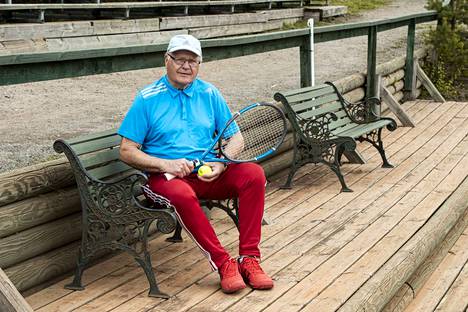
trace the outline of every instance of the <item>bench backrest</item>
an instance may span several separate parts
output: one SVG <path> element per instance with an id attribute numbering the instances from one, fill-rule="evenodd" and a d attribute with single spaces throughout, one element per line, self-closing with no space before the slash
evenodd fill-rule
<path id="1" fill-rule="evenodd" d="M 89 178 L 104 181 L 135 170 L 135 169 L 126 164 L 119 159 L 121 137 L 117 134 L 115 129 L 105 131 L 67 140 L 58 139 L 54 144 L 54 149 L 58 152 L 64 152 L 69 160 L 77 175 L 76 170 L 81 170 Z"/>
<path id="2" fill-rule="evenodd" d="M 274 97 L 276 101 L 281 101 L 286 109 L 289 119 L 299 133 L 304 132 L 303 125 L 309 121 L 315 121 L 319 122 L 320 118 L 325 117 L 329 119 L 328 130 L 332 133 L 338 133 L 354 125 L 344 108 L 344 103 L 340 102 L 340 97 L 334 87 L 328 84 L 323 84 L 313 87 L 308 87 L 286 92 L 276 93 Z M 336 120 L 332 119 L 330 113 L 332 113 L 336 116 Z"/>

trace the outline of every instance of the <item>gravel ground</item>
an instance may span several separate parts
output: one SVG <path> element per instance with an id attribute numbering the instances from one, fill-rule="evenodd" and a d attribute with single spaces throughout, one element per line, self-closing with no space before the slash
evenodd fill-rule
<path id="1" fill-rule="evenodd" d="M 52 144 L 58 137 L 69 138 L 82 134 L 117 127 L 128 109 L 137 90 L 157 79 L 164 73 L 164 68 L 157 68 L 133 71 L 0 87 L 0 172 L 33 164 L 57 157 L 52 148 Z M 272 97 L 275 92 L 299 87 L 299 55 L 298 48 L 294 48 L 201 64 L 200 77 L 215 84 L 222 92 L 231 107 L 235 109 L 256 101 L 272 101 Z M 337 79 L 366 69 L 367 46 L 367 36 L 324 43 L 316 45 L 316 83 Z M 362 13 L 358 16 L 349 17 L 340 21 L 350 22 L 369 21 L 405 15 L 424 11 L 427 0 L 395 0 L 389 5 L 383 8 Z M 379 33 L 378 48 L 378 62 L 382 63 L 397 56 L 404 55 L 406 50 L 406 27 Z M 419 39 L 417 45 L 422 45 Z"/>

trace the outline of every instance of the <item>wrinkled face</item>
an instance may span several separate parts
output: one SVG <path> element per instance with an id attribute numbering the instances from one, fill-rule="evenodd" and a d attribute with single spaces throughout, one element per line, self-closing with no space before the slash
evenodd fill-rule
<path id="1" fill-rule="evenodd" d="M 197 77 L 199 69 L 200 63 L 200 58 L 195 54 L 189 51 L 183 50 L 172 52 L 173 53 L 167 53 L 165 57 L 165 62 L 167 73 L 168 78 L 171 84 L 178 89 L 183 89 L 186 87 Z"/>

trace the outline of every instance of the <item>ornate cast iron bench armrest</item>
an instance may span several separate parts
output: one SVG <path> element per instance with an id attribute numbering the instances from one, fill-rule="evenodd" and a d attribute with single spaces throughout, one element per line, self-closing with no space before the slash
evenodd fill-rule
<path id="1" fill-rule="evenodd" d="M 380 108 L 381 102 L 379 98 L 373 97 L 365 99 L 365 100 L 352 103 L 345 99 L 333 83 L 328 81 L 324 83 L 333 87 L 335 91 L 344 110 L 352 121 L 357 124 L 365 124 L 373 122 L 382 119 L 380 116 Z"/>
<path id="2" fill-rule="evenodd" d="M 81 282 L 82 273 L 92 257 L 97 255 L 100 250 L 122 250 L 131 254 L 144 271 L 150 284 L 149 296 L 166 298 L 170 297 L 159 290 L 151 263 L 150 253 L 147 248 L 150 225 L 156 222 L 156 228 L 163 233 L 169 233 L 175 230 L 176 224 L 175 213 L 170 202 L 161 197 L 156 206 L 151 207 L 146 205 L 138 186 L 146 184 L 146 176 L 120 161 L 119 154 L 120 137 L 111 131 L 107 131 L 99 134 L 90 135 L 68 141 L 58 140 L 54 143 L 54 148 L 57 152 L 66 154 L 74 173 L 80 195 L 82 207 L 82 239 L 77 262 L 74 279 L 71 284 L 64 286 L 69 289 L 79 290 L 84 289 Z"/>

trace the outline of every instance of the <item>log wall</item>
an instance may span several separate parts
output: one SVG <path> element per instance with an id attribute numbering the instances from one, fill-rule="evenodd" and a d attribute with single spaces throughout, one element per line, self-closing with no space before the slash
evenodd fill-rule
<path id="1" fill-rule="evenodd" d="M 111 47 L 119 45 L 167 43 L 174 34 L 191 34 L 200 39 L 204 39 L 236 35 L 249 34 L 281 29 L 284 23 L 293 23 L 300 20 L 304 17 L 304 8 L 289 8 L 287 9 L 276 9 L 246 13 L 201 15 L 147 18 L 123 20 L 116 19 L 111 20 L 53 22 L 40 24 L 34 23 L 0 25 L 0 54 L 22 52 L 45 51 L 59 51 L 82 48 L 98 48 Z"/>
<path id="2" fill-rule="evenodd" d="M 18 290 L 23 291 L 70 271 L 75 267 L 77 252 L 80 240 L 80 202 L 72 171 L 66 159 L 60 159 L 0 174 L 0 265 Z M 378 72 L 382 74 L 384 85 L 399 99 L 403 98 L 404 57 L 378 66 Z M 272 176 L 288 167 L 292 157 L 293 140 L 292 135 L 288 135 L 284 143 L 275 156 L 265 160 L 261 163 L 268 177 Z M 353 102 L 364 99 L 364 92 L 365 74 L 355 74 L 335 82 L 347 99 Z M 420 58 L 426 52 L 420 49 L 416 54 Z"/>

